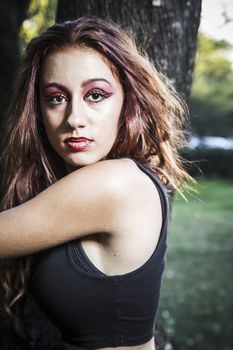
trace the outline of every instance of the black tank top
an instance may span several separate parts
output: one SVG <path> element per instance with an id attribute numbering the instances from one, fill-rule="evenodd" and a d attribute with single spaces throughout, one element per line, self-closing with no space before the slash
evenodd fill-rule
<path id="1" fill-rule="evenodd" d="M 142 344 L 150 340 L 154 334 L 155 319 L 159 301 L 162 277 L 164 269 L 167 237 L 168 213 L 168 204 L 167 195 L 161 183 L 151 170 L 135 161 L 139 168 L 150 177 L 157 188 L 160 196 L 162 211 L 163 221 L 159 239 L 154 251 L 150 258 L 140 267 L 135 270 L 125 274 L 109 276 L 97 269 L 89 259 L 83 249 L 79 239 L 36 254 L 30 282 L 30 289 L 33 296 L 44 311 L 61 332 L 64 342 L 81 347 L 88 348 L 114 347 L 121 346 L 132 346 Z"/>

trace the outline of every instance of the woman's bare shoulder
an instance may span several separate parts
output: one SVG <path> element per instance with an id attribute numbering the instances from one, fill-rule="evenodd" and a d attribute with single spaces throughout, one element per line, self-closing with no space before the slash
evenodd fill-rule
<path id="1" fill-rule="evenodd" d="M 73 175 L 79 177 L 81 173 L 85 174 L 85 178 L 92 178 L 94 179 L 104 186 L 108 185 L 114 188 L 114 186 L 119 186 L 129 185 L 133 179 L 137 180 L 139 173 L 138 168 L 132 160 L 128 158 L 123 158 L 119 159 L 115 159 L 103 160 L 94 164 L 89 165 L 82 168 L 74 172 Z"/>
<path id="2" fill-rule="evenodd" d="M 129 158 L 120 158 L 118 159 L 112 159 L 102 160 L 92 164 L 88 165 L 85 166 L 73 172 L 72 174 L 81 174 L 81 172 L 92 175 L 94 175 L 107 178 L 111 177 L 114 179 L 119 179 L 120 175 L 124 176 L 123 175 L 127 176 L 126 179 L 128 178 L 127 173 L 129 176 L 131 172 L 134 172 L 137 167 L 134 161 L 133 161 Z"/>
<path id="3" fill-rule="evenodd" d="M 113 199 L 115 196 L 124 199 L 125 206 L 128 203 L 127 198 L 132 201 L 142 196 L 152 195 L 152 198 L 157 199 L 158 205 L 160 205 L 159 197 L 157 188 L 149 176 L 137 166 L 136 162 L 129 158 L 122 158 L 118 159 L 104 160 L 84 167 L 78 170 L 73 173 L 74 186 L 78 182 L 83 178 L 83 185 L 88 186 L 92 183 L 94 187 L 101 189 L 104 196 L 111 194 Z M 69 180 L 67 184 L 72 184 Z"/>

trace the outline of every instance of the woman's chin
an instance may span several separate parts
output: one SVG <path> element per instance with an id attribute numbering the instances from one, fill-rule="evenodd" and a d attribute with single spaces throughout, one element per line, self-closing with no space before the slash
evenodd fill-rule
<path id="1" fill-rule="evenodd" d="M 103 159 L 104 158 L 96 159 L 92 159 L 88 158 L 90 159 L 84 159 L 77 161 L 71 160 L 73 161 L 68 160 L 70 161 L 62 160 L 64 161 L 64 165 L 67 172 L 67 174 L 79 169 L 85 166 L 93 164 Z"/>

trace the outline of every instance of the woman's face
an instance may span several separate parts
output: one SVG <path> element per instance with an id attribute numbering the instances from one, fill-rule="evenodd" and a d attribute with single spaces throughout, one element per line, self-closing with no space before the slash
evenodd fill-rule
<path id="1" fill-rule="evenodd" d="M 73 170 L 89 164 L 94 163 L 106 157 L 110 151 L 116 138 L 118 131 L 118 125 L 124 99 L 123 90 L 118 78 L 112 71 L 109 64 L 99 53 L 92 49 L 88 48 L 71 48 L 63 51 L 52 53 L 47 57 L 43 65 L 40 81 L 40 105 L 44 124 L 48 139 L 54 149 L 65 162 L 67 169 Z"/>

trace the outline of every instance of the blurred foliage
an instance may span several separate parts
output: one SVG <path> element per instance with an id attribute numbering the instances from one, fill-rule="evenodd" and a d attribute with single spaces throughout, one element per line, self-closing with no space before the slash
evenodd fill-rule
<path id="1" fill-rule="evenodd" d="M 195 72 L 196 78 L 201 79 L 207 82 L 217 82 L 226 79 L 228 75 L 232 73 L 232 69 L 231 62 L 226 58 L 226 54 L 232 47 L 227 41 L 223 40 L 215 40 L 206 36 L 200 32 L 198 39 L 198 50 L 197 54 Z"/>
<path id="2" fill-rule="evenodd" d="M 203 176 L 207 178 L 218 178 L 233 179 L 233 150 L 230 150 L 218 148 L 210 148 L 198 147 L 195 149 L 189 149 L 183 150 L 182 155 L 185 159 L 189 161 L 188 166 L 188 170 L 189 174 L 195 177 L 199 176 Z"/>
<path id="3" fill-rule="evenodd" d="M 233 350 L 233 301 L 232 297 L 233 289 L 231 279 L 233 264 L 232 260 L 233 246 L 233 222 L 232 218 L 233 204 L 233 181 L 221 181 L 216 179 L 206 180 L 198 180 L 198 194 L 187 194 L 189 200 L 187 204 L 177 193 L 173 204 L 171 226 L 170 230 L 166 269 L 159 312 L 159 317 L 172 341 L 175 350 Z"/>
<path id="4" fill-rule="evenodd" d="M 23 52 L 27 43 L 34 37 L 43 31 L 55 21 L 56 12 L 57 0 L 32 0 L 29 7 L 26 20 L 24 21 L 20 32 L 19 41 L 20 51 Z"/>
<path id="5" fill-rule="evenodd" d="M 199 135 L 208 135 L 229 136 L 233 135 L 233 72 L 232 63 L 229 58 L 229 54 L 233 47 L 227 42 L 223 40 L 217 40 L 207 37 L 203 33 L 199 33 L 198 45 L 198 49 L 196 61 L 190 106 L 191 114 L 191 119 L 193 131 Z"/>

